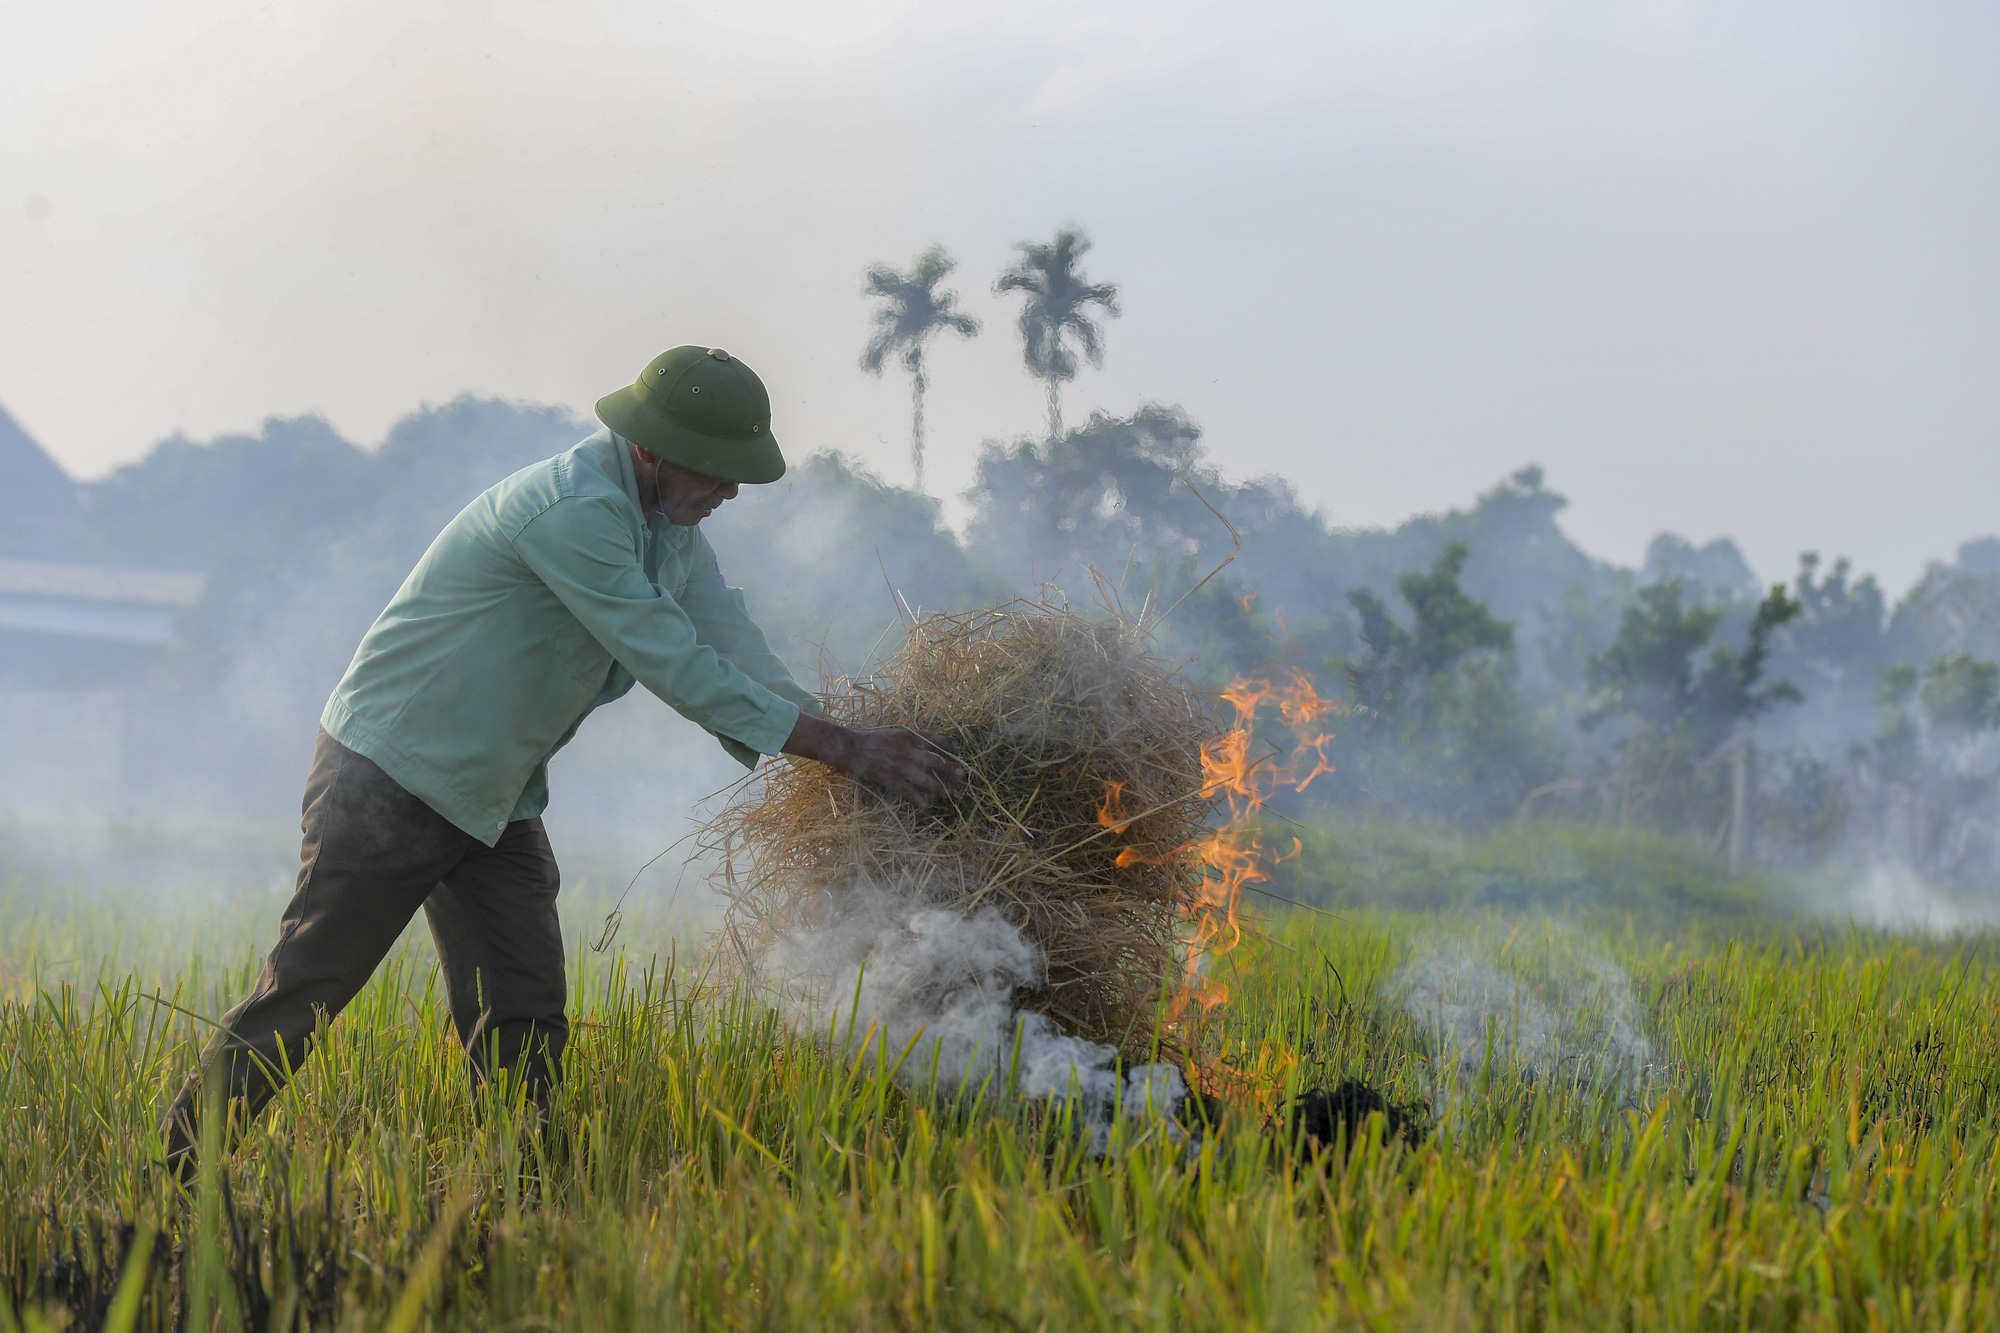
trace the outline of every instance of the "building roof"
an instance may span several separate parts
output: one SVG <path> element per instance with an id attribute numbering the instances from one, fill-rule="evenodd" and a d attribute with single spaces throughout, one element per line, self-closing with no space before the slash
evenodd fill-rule
<path id="1" fill-rule="evenodd" d="M 0 496 L 4 496 L 10 508 L 32 498 L 58 496 L 68 501 L 74 498 L 75 484 L 61 467 L 14 420 L 4 409 L 0 406 Z"/>
<path id="2" fill-rule="evenodd" d="M 0 631 L 155 646 L 172 641 L 177 610 L 198 600 L 205 582 L 203 575 L 179 571 L 74 565 L 22 560 L 0 560 Z"/>
<path id="3" fill-rule="evenodd" d="M 205 580 L 201 574 L 177 571 L 79 565 L 0 559 L 0 594 L 5 594 L 182 607 L 199 599 Z"/>
<path id="4" fill-rule="evenodd" d="M 57 543 L 76 513 L 79 491 L 64 470 L 0 407 L 0 550 L 12 554 L 37 553 Z"/>

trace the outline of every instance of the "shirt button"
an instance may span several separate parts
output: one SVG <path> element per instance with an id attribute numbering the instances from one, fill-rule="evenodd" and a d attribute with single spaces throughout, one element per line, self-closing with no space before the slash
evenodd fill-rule
<path id="1" fill-rule="evenodd" d="M 506 829 L 507 825 L 506 821 L 502 820 L 496 824 L 496 830 L 503 831 Z"/>

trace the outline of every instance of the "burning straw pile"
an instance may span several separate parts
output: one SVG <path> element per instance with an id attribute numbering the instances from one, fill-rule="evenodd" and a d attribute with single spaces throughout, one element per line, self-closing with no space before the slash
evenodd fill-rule
<path id="1" fill-rule="evenodd" d="M 1188 852 L 1203 839 L 1214 797 L 1204 790 L 1202 744 L 1217 732 L 1211 698 L 1148 650 L 1141 627 L 1119 619 L 1093 619 L 1050 604 L 1017 602 L 967 615 L 928 614 L 914 621 L 903 648 L 873 676 L 837 681 L 827 701 L 829 718 L 854 727 L 912 727 L 950 736 L 971 776 L 957 797 L 921 812 L 817 763 L 779 763 L 746 784 L 700 837 L 724 867 L 718 881 L 731 902 L 721 940 L 748 970 L 792 932 L 813 929 L 842 910 L 843 897 L 873 884 L 959 915 L 993 907 L 1042 952 L 1042 977 L 1014 998 L 1020 1008 L 1044 1014 L 1066 1033 L 1144 1059 L 1153 1042 L 1158 1002 L 1185 955 L 1175 933 L 1201 889 L 1202 861 Z"/>

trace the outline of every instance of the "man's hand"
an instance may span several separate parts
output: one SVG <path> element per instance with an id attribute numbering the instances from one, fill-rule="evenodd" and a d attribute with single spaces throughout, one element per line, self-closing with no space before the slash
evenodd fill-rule
<path id="1" fill-rule="evenodd" d="M 783 748 L 785 753 L 813 759 L 845 772 L 860 781 L 903 797 L 919 808 L 927 808 L 933 800 L 949 796 L 966 778 L 966 770 L 949 754 L 950 740 L 940 735 L 901 728 L 851 728 L 803 713 Z"/>

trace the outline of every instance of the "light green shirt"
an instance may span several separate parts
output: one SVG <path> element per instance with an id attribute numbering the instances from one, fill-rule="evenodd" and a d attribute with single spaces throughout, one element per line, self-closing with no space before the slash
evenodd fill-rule
<path id="1" fill-rule="evenodd" d="M 321 724 L 334 739 L 374 761 L 393 779 L 469 835 L 493 846 L 508 821 L 539 815 L 548 804 L 547 763 L 591 711 L 641 685 L 715 736 L 745 766 L 782 749 L 804 706 L 816 708 L 749 616 L 741 592 L 724 585 L 713 549 L 698 529 L 673 526 L 642 511 L 629 451 L 609 430 L 601 430 L 568 452 L 521 470 L 477 497 L 441 532 L 367 634 L 322 714 Z"/>

